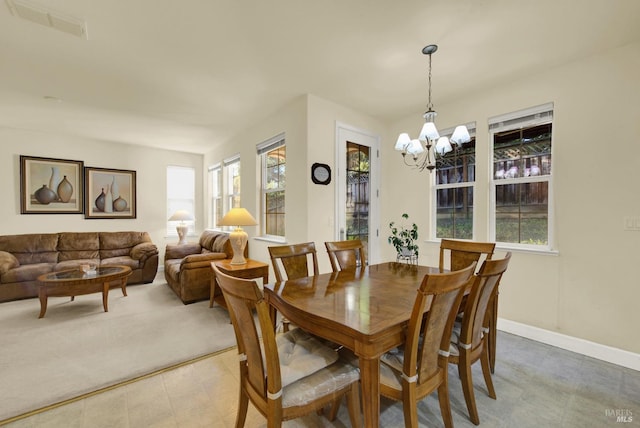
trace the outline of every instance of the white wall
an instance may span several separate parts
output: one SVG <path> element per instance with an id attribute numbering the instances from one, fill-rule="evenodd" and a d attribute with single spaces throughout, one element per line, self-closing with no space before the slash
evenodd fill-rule
<path id="1" fill-rule="evenodd" d="M 640 337 L 637 333 L 640 317 L 636 306 L 640 298 L 640 279 L 637 271 L 640 260 L 640 232 L 623 231 L 624 216 L 640 216 L 640 144 L 636 143 L 640 130 L 640 79 L 636 76 L 640 66 L 640 43 L 630 45 L 538 74 L 520 81 L 506 82 L 498 88 L 484 89 L 448 105 L 436 105 L 440 127 L 445 128 L 458 123 L 477 121 L 477 195 L 486 195 L 489 173 L 487 119 L 492 116 L 554 101 L 553 157 L 556 246 L 558 255 L 545 255 L 520 252 L 514 254 L 511 265 L 502 283 L 500 298 L 500 317 L 640 354 Z M 391 134 L 382 149 L 383 171 L 395 171 L 383 181 L 383 219 L 391 220 L 399 217 L 400 207 L 418 222 L 422 239 L 429 236 L 428 187 L 407 188 L 403 183 L 414 179 L 426 180 L 427 172 L 418 172 L 402 165 L 400 155 L 393 151 L 393 137 L 403 130 L 418 132 L 422 119 L 417 111 L 415 116 L 406 118 L 391 126 Z M 475 239 L 487 240 L 487 203 L 477 196 L 475 211 L 481 221 Z M 429 264 L 437 261 L 437 244 L 422 242 L 421 262 Z M 387 245 L 387 255 L 392 257 L 392 250 Z"/>
<path id="2" fill-rule="evenodd" d="M 166 165 L 175 165 L 193 167 L 196 171 L 196 193 L 197 205 L 202 201 L 202 156 L 175 151 L 160 150 L 131 145 L 97 141 L 74 137 L 0 128 L 0 180 L 3 184 L 0 188 L 0 194 L 4 203 L 0 204 L 0 235 L 16 234 L 73 231 L 123 231 L 128 230 L 147 231 L 163 256 L 166 243 L 177 241 L 177 237 L 166 237 Z M 129 170 L 135 170 L 137 178 L 137 219 L 85 219 L 83 214 L 20 214 L 20 155 L 34 156 L 84 161 L 85 166 Z M 197 214 L 197 229 L 202 230 L 202 215 Z"/>

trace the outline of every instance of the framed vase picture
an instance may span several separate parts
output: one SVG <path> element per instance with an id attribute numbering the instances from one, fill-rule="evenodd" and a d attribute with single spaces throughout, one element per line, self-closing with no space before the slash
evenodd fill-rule
<path id="1" fill-rule="evenodd" d="M 83 199 L 84 195 L 83 180 L 83 161 L 28 156 L 20 155 L 20 200 L 21 214 L 81 214 L 84 208 Z"/>
<path id="2" fill-rule="evenodd" d="M 85 167 L 85 206 L 84 211 L 86 219 L 127 219 L 136 218 L 136 171 L 99 168 Z"/>

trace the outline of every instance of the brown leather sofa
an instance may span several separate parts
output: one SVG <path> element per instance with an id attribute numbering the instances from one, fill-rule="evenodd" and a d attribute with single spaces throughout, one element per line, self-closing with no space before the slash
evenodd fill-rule
<path id="1" fill-rule="evenodd" d="M 178 244 L 168 244 L 165 251 L 164 272 L 166 281 L 183 303 L 187 304 L 210 298 L 210 283 L 212 276 L 211 262 L 217 260 L 230 259 L 234 256 L 228 234 L 220 231 L 206 230 L 201 235 L 198 243 Z M 245 257 L 248 257 L 248 245 L 245 249 Z M 215 294 L 222 293 L 218 287 Z"/>
<path id="2" fill-rule="evenodd" d="M 38 296 L 38 286 L 37 277 L 42 274 L 54 271 L 76 268 L 82 264 L 93 263 L 97 265 L 126 265 L 132 269 L 132 274 L 128 278 L 127 284 L 148 283 L 153 281 L 157 273 L 158 263 L 158 251 L 147 232 L 122 231 L 124 232 L 69 232 L 41 234 L 6 235 L 0 237 L 0 302 L 33 297 Z"/>

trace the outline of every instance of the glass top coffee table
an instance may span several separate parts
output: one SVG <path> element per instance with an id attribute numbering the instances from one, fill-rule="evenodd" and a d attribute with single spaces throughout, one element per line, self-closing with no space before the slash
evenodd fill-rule
<path id="1" fill-rule="evenodd" d="M 43 318 L 46 312 L 48 296 L 55 297 L 70 296 L 73 302 L 75 295 L 81 295 L 102 292 L 104 312 L 108 312 L 108 295 L 111 282 L 119 281 L 124 296 L 127 296 L 126 289 L 127 278 L 132 272 L 129 266 L 113 265 L 111 266 L 101 266 L 90 272 L 84 272 L 79 268 L 48 273 L 38 276 L 39 288 L 39 298 L 41 307 L 39 318 Z"/>

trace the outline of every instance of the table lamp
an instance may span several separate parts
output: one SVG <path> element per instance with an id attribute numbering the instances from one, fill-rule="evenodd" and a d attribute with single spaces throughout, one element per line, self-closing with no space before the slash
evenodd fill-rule
<path id="1" fill-rule="evenodd" d="M 178 245 L 182 245 L 187 243 L 186 238 L 189 226 L 184 221 L 193 221 L 194 219 L 192 215 L 188 211 L 184 210 L 177 210 L 167 221 L 179 221 L 180 223 L 176 226 L 176 230 L 178 234 L 179 238 Z"/>
<path id="2" fill-rule="evenodd" d="M 224 226 L 234 226 L 237 228 L 230 233 L 229 237 L 233 251 L 233 257 L 230 263 L 234 265 L 242 264 L 246 264 L 246 260 L 244 257 L 244 252 L 248 238 L 247 233 L 239 226 L 250 226 L 257 225 L 257 221 L 253 217 L 245 208 L 231 208 L 220 221 L 217 225 Z"/>

